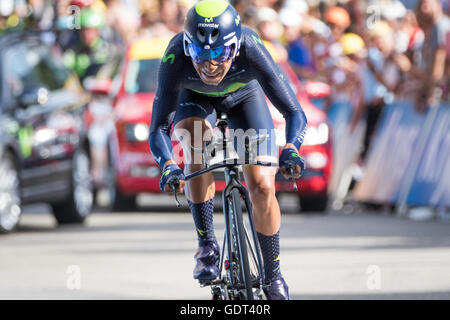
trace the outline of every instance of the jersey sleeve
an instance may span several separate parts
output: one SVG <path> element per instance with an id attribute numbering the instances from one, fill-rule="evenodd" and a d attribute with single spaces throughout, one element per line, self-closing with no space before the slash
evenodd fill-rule
<path id="1" fill-rule="evenodd" d="M 305 114 L 300 105 L 295 94 L 282 70 L 274 61 L 270 54 L 264 46 L 263 42 L 255 32 L 247 28 L 245 34 L 244 41 L 246 58 L 249 63 L 250 69 L 254 77 L 258 80 L 266 95 L 275 107 L 278 109 L 285 119 L 286 123 L 286 143 L 293 143 L 298 150 L 303 142 L 306 129 L 307 121 Z"/>
<path id="2" fill-rule="evenodd" d="M 150 127 L 149 142 L 151 152 L 158 165 L 162 168 L 165 162 L 173 159 L 173 149 L 170 134 L 177 107 L 179 93 L 181 85 L 181 79 L 180 75 L 184 58 L 183 46 L 178 35 L 171 40 L 160 64 L 158 74 L 158 85 L 153 105 Z"/>

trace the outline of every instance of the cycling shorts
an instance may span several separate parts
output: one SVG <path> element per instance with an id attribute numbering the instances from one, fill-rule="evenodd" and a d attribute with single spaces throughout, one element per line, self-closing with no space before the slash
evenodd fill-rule
<path id="1" fill-rule="evenodd" d="M 228 125 L 230 137 L 233 137 L 234 147 L 241 161 L 245 155 L 245 161 L 259 159 L 257 160 L 274 162 L 278 161 L 279 148 L 276 143 L 276 136 L 271 114 L 267 105 L 264 93 L 258 81 L 254 80 L 249 82 L 246 86 L 224 97 L 207 96 L 203 94 L 186 89 L 183 90 L 180 95 L 178 108 L 174 118 L 174 126 L 181 120 L 191 117 L 196 117 L 204 119 L 214 128 L 216 123 L 218 113 L 227 113 Z M 254 141 L 263 138 L 261 142 L 257 144 L 250 144 L 250 150 L 246 149 L 243 141 L 247 139 Z"/>

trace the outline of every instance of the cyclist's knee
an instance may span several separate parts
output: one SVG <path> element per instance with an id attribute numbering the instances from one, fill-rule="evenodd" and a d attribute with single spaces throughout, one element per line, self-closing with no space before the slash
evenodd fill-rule
<path id="1" fill-rule="evenodd" d="M 271 197 L 275 195 L 275 188 L 274 184 L 269 181 L 262 179 L 253 184 L 249 189 L 250 194 L 252 199 L 256 200 L 258 202 L 265 202 L 269 201 Z"/>
<path id="2" fill-rule="evenodd" d="M 205 142 L 211 140 L 212 134 L 212 127 L 210 123 L 206 120 L 198 117 L 189 117 L 178 122 L 174 128 L 174 132 L 177 138 L 180 142 L 185 156 L 185 162 L 195 165 L 202 165 L 203 161 L 202 155 L 203 147 Z"/>

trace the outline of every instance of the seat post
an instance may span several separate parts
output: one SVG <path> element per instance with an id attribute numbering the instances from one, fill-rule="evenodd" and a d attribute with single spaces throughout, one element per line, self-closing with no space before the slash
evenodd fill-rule
<path id="1" fill-rule="evenodd" d="M 224 113 L 220 112 L 219 114 L 218 112 L 218 118 L 216 126 L 221 130 L 223 138 L 225 139 L 225 132 L 228 125 L 227 117 L 226 113 Z"/>
<path id="2" fill-rule="evenodd" d="M 228 125 L 227 117 L 226 113 L 220 112 L 218 114 L 218 118 L 216 126 L 220 129 L 222 136 L 222 148 L 224 156 L 224 160 L 226 157 L 226 152 L 228 140 L 226 136 L 226 129 Z"/>

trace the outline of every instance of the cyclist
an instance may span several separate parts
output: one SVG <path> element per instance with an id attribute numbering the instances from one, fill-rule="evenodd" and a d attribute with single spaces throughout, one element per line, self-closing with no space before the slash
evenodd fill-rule
<path id="1" fill-rule="evenodd" d="M 293 91 L 280 68 L 276 65 L 257 34 L 249 28 L 241 27 L 240 17 L 234 7 L 224 0 L 205 0 L 198 3 L 188 11 L 183 31 L 173 37 L 167 48 L 159 70 L 157 94 L 154 101 L 149 140 L 152 154 L 163 171 L 159 186 L 163 191 L 171 192 L 167 182 L 171 177 L 179 177 L 180 183 L 177 193 L 185 191 L 197 232 L 199 247 L 195 255 L 194 279 L 209 280 L 219 277 L 219 247 L 214 233 L 213 222 L 214 197 L 215 189 L 212 173 L 197 177 L 185 183 L 183 172 L 174 160 L 170 131 L 173 124 L 175 133 L 188 132 L 193 142 L 179 134 L 185 157 L 195 160 L 203 145 L 202 137 L 207 137 L 215 124 L 218 111 L 226 113 L 230 129 L 236 129 L 273 132 L 273 122 L 264 97 L 264 92 L 286 120 L 286 143 L 279 158 L 273 134 L 268 135 L 266 148 L 259 146 L 257 160 L 279 161 L 280 172 L 288 179 L 287 164 L 295 164 L 295 178 L 299 177 L 305 165 L 297 153 L 303 141 L 306 125 L 306 118 Z M 275 194 L 275 180 L 276 168 L 251 165 L 244 165 L 243 170 L 254 211 L 255 226 L 262 251 L 266 279 L 270 282 L 264 292 L 268 299 L 289 299 L 288 287 L 280 271 L 279 229 L 281 217 L 280 210 Z M 190 174 L 204 167 L 202 161 L 185 161 L 185 170 Z"/>

